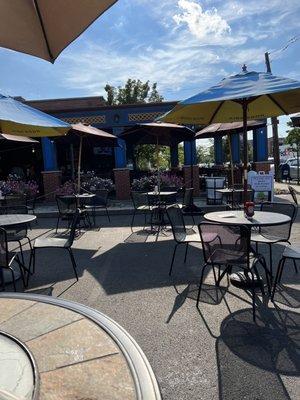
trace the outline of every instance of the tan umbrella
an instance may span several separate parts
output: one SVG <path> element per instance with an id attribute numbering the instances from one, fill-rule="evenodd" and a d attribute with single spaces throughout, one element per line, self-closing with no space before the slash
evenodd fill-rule
<path id="1" fill-rule="evenodd" d="M 0 136 L 0 140 L 4 140 L 20 142 L 31 143 L 39 143 L 38 141 L 28 137 L 22 136 L 13 135 L 1 133 Z"/>
<path id="2" fill-rule="evenodd" d="M 87 138 L 92 141 L 99 143 L 104 147 L 118 147 L 118 138 L 115 136 L 109 133 L 89 125 L 86 125 L 82 123 L 72 124 L 72 128 L 69 133 L 66 137 L 66 139 L 72 135 L 79 136 L 80 140 L 79 148 L 78 167 L 78 194 L 80 191 L 80 184 L 81 176 L 80 178 L 81 170 L 82 150 L 83 138 Z"/>
<path id="3" fill-rule="evenodd" d="M 0 13 L 1 17 L 0 32 L 0 46 L 35 56 L 44 59 L 53 63 L 60 53 L 84 31 L 102 14 L 118 0 L 5 0 L 0 2 Z"/>
<path id="4" fill-rule="evenodd" d="M 218 136 L 223 136 L 228 135 L 229 143 L 229 147 L 231 168 L 231 172 L 232 186 L 234 186 L 234 175 L 232 155 L 231 146 L 231 133 L 243 133 L 243 122 L 234 122 L 232 123 L 215 123 L 211 124 L 199 131 L 195 135 L 195 139 L 212 138 Z M 251 130 L 255 128 L 264 127 L 266 122 L 262 120 L 248 120 L 247 123 L 247 130 Z"/>

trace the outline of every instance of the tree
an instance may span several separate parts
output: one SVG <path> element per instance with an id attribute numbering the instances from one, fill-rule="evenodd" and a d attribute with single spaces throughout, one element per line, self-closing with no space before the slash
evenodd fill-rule
<path id="1" fill-rule="evenodd" d="M 197 156 L 197 162 L 200 163 L 205 164 L 209 164 L 214 163 L 214 147 L 212 143 L 211 144 L 210 146 L 197 146 L 196 152 Z"/>
<path id="2" fill-rule="evenodd" d="M 154 102 L 162 102 L 164 97 L 160 95 L 157 89 L 157 83 L 153 83 L 151 87 L 149 84 L 149 81 L 143 82 L 139 79 L 128 79 L 124 86 L 124 87 L 119 86 L 117 88 L 108 84 L 104 88 L 107 94 L 107 101 L 106 99 L 108 105 L 129 104 L 139 103 Z"/>
<path id="3" fill-rule="evenodd" d="M 300 145 L 300 128 L 297 128 L 293 127 L 293 125 L 291 121 L 290 121 L 286 124 L 292 128 L 293 129 L 288 130 L 287 132 L 288 134 L 286 138 L 285 143 L 289 144 L 290 146 L 294 148 L 296 147 L 297 155 L 297 182 L 299 185 L 300 178 L 299 165 Z"/>

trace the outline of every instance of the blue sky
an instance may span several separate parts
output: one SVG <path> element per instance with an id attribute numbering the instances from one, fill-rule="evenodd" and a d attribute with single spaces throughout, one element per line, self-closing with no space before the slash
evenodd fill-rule
<path id="1" fill-rule="evenodd" d="M 264 2 L 260 0 L 237 1 L 231 0 L 119 0 L 112 8 L 99 19 L 78 39 L 61 54 L 54 65 L 30 56 L 0 48 L 0 89 L 3 94 L 14 96 L 20 95 L 27 99 L 35 99 L 99 95 L 104 94 L 103 88 L 106 83 L 121 85 L 129 78 L 136 78 L 158 83 L 158 88 L 166 100 L 181 100 L 199 92 L 220 80 L 224 76 L 240 71 L 242 63 L 246 63 L 249 70 L 265 71 L 264 52 L 269 51 L 271 55 L 273 73 L 300 80 L 300 40 L 293 43 L 284 51 L 277 51 L 299 33 L 300 8 L 300 0 L 269 0 Z M 286 118 L 280 118 L 280 133 L 284 134 Z"/>

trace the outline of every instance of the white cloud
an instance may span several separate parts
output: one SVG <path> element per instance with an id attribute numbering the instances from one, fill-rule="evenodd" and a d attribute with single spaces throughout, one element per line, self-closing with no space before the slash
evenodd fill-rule
<path id="1" fill-rule="evenodd" d="M 189 29 L 191 33 L 199 39 L 206 41 L 212 39 L 212 42 L 220 41 L 225 37 L 231 33 L 231 29 L 226 20 L 221 17 L 218 13 L 217 8 L 212 8 L 204 11 L 200 4 L 194 1 L 186 0 L 178 0 L 178 6 L 182 13 L 174 15 L 173 19 L 178 25 L 187 24 Z"/>

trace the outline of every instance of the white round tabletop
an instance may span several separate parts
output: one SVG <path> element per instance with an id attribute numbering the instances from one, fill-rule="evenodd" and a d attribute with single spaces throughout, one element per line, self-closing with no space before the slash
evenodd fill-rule
<path id="1" fill-rule="evenodd" d="M 27 224 L 36 220 L 36 216 L 31 214 L 2 214 L 4 215 L 0 215 L 0 226 L 9 226 L 21 224 Z"/>
<path id="2" fill-rule="evenodd" d="M 168 196 L 177 194 L 177 192 L 175 191 L 162 191 L 158 192 L 148 192 L 146 193 L 150 196 Z"/>
<path id="3" fill-rule="evenodd" d="M 266 226 L 279 225 L 287 223 L 291 221 L 290 217 L 284 214 L 270 212 L 256 211 L 252 219 L 247 219 L 244 215 L 244 211 L 236 210 L 230 211 L 223 211 L 211 212 L 204 215 L 204 218 L 208 221 L 223 224 L 241 225 L 254 226 Z"/>

